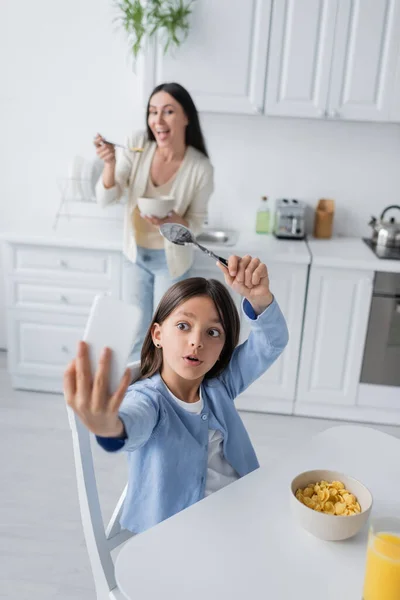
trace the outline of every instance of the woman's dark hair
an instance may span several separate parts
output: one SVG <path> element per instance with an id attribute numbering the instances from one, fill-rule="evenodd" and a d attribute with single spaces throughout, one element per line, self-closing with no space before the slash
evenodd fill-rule
<path id="1" fill-rule="evenodd" d="M 228 365 L 233 352 L 239 341 L 240 325 L 239 315 L 233 300 L 227 288 L 220 281 L 195 276 L 176 283 L 165 293 L 158 306 L 146 335 L 141 352 L 141 378 L 148 378 L 161 370 L 162 364 L 162 349 L 155 347 L 152 337 L 152 328 L 155 323 L 162 324 L 171 313 L 182 303 L 194 297 L 205 296 L 211 298 L 217 310 L 225 335 L 225 343 L 219 358 L 213 367 L 206 373 L 205 378 L 210 379 L 216 377 L 222 373 Z"/>
<path id="2" fill-rule="evenodd" d="M 171 95 L 182 107 L 188 120 L 188 124 L 186 128 L 185 142 L 187 146 L 191 146 L 197 149 L 208 158 L 209 157 L 200 124 L 198 112 L 194 103 L 189 93 L 184 87 L 177 83 L 164 83 L 155 87 L 151 94 L 147 105 L 146 118 L 146 125 L 148 138 L 151 142 L 156 140 L 148 124 L 149 111 L 151 98 L 157 93 L 163 91 Z"/>

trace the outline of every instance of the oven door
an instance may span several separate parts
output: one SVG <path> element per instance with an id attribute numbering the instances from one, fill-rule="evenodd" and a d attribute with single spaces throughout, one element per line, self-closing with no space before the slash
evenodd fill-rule
<path id="1" fill-rule="evenodd" d="M 360 382 L 364 383 L 395 386 L 400 386 L 400 297 L 373 296 L 367 333 L 361 376 Z"/>

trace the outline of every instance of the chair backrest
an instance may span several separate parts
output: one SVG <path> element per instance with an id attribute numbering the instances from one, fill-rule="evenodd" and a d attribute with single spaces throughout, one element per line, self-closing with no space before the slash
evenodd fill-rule
<path id="1" fill-rule="evenodd" d="M 90 433 L 71 408 L 67 406 L 69 421 L 72 433 L 73 446 L 80 510 L 85 539 L 95 583 L 96 591 L 98 600 L 105 600 L 109 598 L 119 600 L 123 598 L 122 593 L 118 590 L 114 572 L 114 563 L 110 552 L 123 543 L 134 534 L 122 529 L 119 523 L 127 488 L 125 487 L 116 506 L 107 528 L 104 527 L 97 487 L 90 441 Z M 140 362 L 127 364 L 132 374 L 132 383 L 140 377 Z"/>

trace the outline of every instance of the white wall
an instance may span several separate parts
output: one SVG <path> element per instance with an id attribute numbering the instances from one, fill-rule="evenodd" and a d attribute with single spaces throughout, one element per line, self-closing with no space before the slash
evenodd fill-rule
<path id="1" fill-rule="evenodd" d="M 57 0 L 22 1 L 2 0 L 0 11 L 1 69 L 2 73 L 0 123 L 2 134 L 0 153 L 2 169 L 1 230 L 18 227 L 25 222 L 33 228 L 51 222 L 59 199 L 56 177 L 65 175 L 71 158 L 76 154 L 92 156 L 91 140 L 97 130 L 121 141 L 129 129 L 143 126 L 143 114 L 139 99 L 139 83 L 132 71 L 125 35 L 111 20 L 117 15 L 112 0 L 61 1 Z M 396 125 L 313 121 L 309 120 L 217 115 L 203 115 L 202 120 L 216 172 L 216 191 L 211 209 L 212 216 L 217 219 L 222 210 L 228 209 L 229 219 L 223 216 L 223 224 L 253 229 L 254 214 L 260 195 L 300 197 L 315 205 L 319 197 L 334 197 L 337 203 L 336 227 L 338 232 L 361 234 L 366 232 L 365 223 L 371 213 L 378 213 L 387 204 L 397 200 L 399 187 L 400 127 Z"/>
<path id="2" fill-rule="evenodd" d="M 303 199 L 314 209 L 320 197 L 334 198 L 336 202 L 335 229 L 336 233 L 361 236 L 369 234 L 368 222 L 371 214 L 379 214 L 386 205 L 400 202 L 400 126 L 390 124 L 326 122 L 298 119 L 235 117 L 207 115 L 205 119 L 207 137 L 216 169 L 217 189 L 214 203 L 224 212 L 223 223 L 228 226 L 231 216 L 233 225 L 250 230 L 254 228 L 256 209 L 261 195 L 265 194 L 272 198 L 291 197 Z"/>
<path id="3" fill-rule="evenodd" d="M 0 123 L 1 205 L 0 232 L 28 227 L 38 230 L 52 223 L 59 199 L 56 177 L 66 175 L 70 160 L 76 154 L 93 156 L 92 139 L 97 131 L 122 142 L 129 129 L 142 127 L 143 117 L 140 101 L 139 83 L 132 70 L 125 34 L 111 22 L 116 15 L 113 0 L 62 0 L 2 0 L 0 7 L 0 73 Z M 319 197 L 333 197 L 337 204 L 335 230 L 339 233 L 360 235 L 368 233 L 367 222 L 371 214 L 378 214 L 389 203 L 399 203 L 400 177 L 400 127 L 396 125 L 313 121 L 309 120 L 217 115 L 201 115 L 207 141 L 216 172 L 216 190 L 210 209 L 210 223 L 250 230 L 254 228 L 256 210 L 260 196 L 301 198 L 315 206 Z"/>

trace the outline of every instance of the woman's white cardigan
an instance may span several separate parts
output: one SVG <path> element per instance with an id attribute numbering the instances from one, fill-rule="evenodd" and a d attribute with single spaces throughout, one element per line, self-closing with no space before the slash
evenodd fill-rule
<path id="1" fill-rule="evenodd" d="M 115 185 L 111 188 L 105 189 L 101 175 L 96 187 L 96 197 L 99 204 L 103 207 L 109 204 L 118 202 L 127 188 L 127 201 L 125 206 L 123 252 L 128 259 L 135 263 L 137 253 L 132 224 L 132 212 L 136 205 L 139 197 L 143 196 L 145 191 L 155 150 L 157 146 L 154 141 L 149 141 L 144 133 L 138 133 L 128 138 L 127 147 L 143 147 L 144 151 L 140 153 L 135 153 L 125 150 L 118 154 L 116 162 L 115 179 Z M 200 232 L 206 216 L 208 202 L 213 190 L 213 168 L 208 158 L 193 147 L 188 146 L 182 163 L 174 180 L 170 195 L 176 199 L 175 211 L 181 216 L 188 220 L 190 228 L 195 235 Z M 172 244 L 165 240 L 166 259 L 171 279 L 178 277 L 190 268 L 193 261 L 193 251 L 191 246 L 180 246 Z"/>

